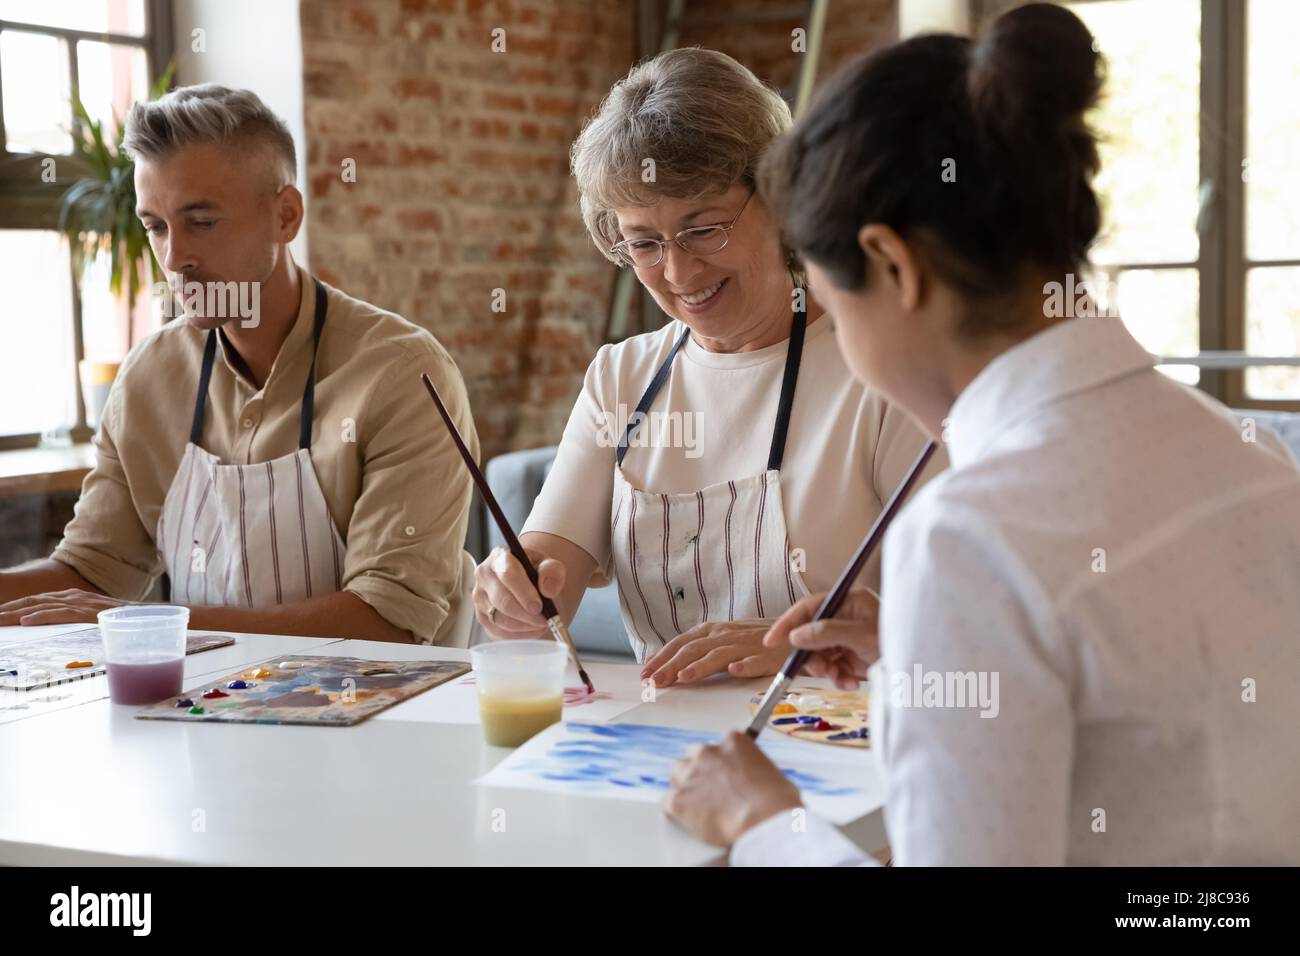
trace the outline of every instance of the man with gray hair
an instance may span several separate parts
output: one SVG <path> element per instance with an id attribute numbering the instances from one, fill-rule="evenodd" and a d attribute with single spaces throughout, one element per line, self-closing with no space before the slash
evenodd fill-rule
<path id="1" fill-rule="evenodd" d="M 478 443 L 463 381 L 451 357 L 427 330 L 326 285 L 294 263 L 288 247 L 303 223 L 303 198 L 295 186 L 296 148 L 284 123 L 252 92 L 204 84 L 177 89 L 155 102 L 134 104 L 126 119 L 125 146 L 135 162 L 136 211 L 185 314 L 139 344 L 122 364 L 96 435 L 97 465 L 87 477 L 72 520 L 51 558 L 0 573 L 0 625 L 92 621 L 103 608 L 144 600 L 165 571 L 173 603 L 189 605 L 192 628 L 437 643 L 447 640 L 459 601 L 462 549 L 472 492 L 470 478 L 445 429 L 432 417 L 418 374 L 429 373 L 474 452 Z"/>

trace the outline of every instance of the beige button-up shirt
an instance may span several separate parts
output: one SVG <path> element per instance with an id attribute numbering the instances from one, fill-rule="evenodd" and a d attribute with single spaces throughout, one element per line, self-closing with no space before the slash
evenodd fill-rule
<path id="1" fill-rule="evenodd" d="M 393 625 L 410 631 L 420 643 L 438 643 L 450 626 L 459 597 L 461 558 L 472 493 L 471 478 L 418 377 L 428 372 L 476 458 L 479 450 L 463 379 L 450 355 L 428 332 L 407 321 L 327 286 L 329 306 L 317 356 L 311 458 L 331 515 L 347 546 L 342 589 L 358 595 Z M 98 464 L 85 480 L 74 515 L 53 555 L 107 594 L 124 599 L 144 598 L 163 569 L 155 538 L 160 511 L 188 441 L 206 332 L 175 320 L 137 346 L 125 360 L 110 394 L 95 441 Z M 312 356 L 312 332 L 316 293 L 311 275 L 299 268 L 302 293 L 298 317 L 260 391 L 237 371 L 223 335 L 210 382 L 201 446 L 228 464 L 255 464 L 293 453 L 297 448 L 302 395 Z"/>

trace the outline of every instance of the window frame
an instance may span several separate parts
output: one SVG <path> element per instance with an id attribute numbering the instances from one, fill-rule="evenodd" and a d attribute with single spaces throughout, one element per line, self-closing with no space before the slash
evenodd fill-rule
<path id="1" fill-rule="evenodd" d="M 3 89 L 0 85 L 0 199 L 0 229 L 57 231 L 61 197 L 67 188 L 67 183 L 46 183 L 41 181 L 42 163 L 49 157 L 77 171 L 76 161 L 66 154 L 12 152 L 8 151 L 3 112 Z M 145 51 L 148 82 L 153 85 L 171 59 L 173 52 L 173 18 L 171 0 L 144 0 L 144 29 L 140 36 L 72 29 L 0 19 L 0 31 L 11 31 L 54 37 L 68 44 L 70 89 L 78 89 L 79 67 L 76 44 L 83 41 L 112 43 L 139 48 Z M 73 370 L 76 419 L 70 431 L 72 442 L 81 443 L 89 441 L 94 431 L 86 423 L 86 411 L 77 370 L 84 355 L 80 285 L 74 269 L 70 266 L 67 277 L 71 285 L 71 316 L 74 350 Z M 42 433 L 0 435 L 0 450 L 37 447 L 41 444 Z"/>
<path id="2" fill-rule="evenodd" d="M 1248 56 L 1246 27 L 1250 0 L 1200 0 L 1201 24 L 1199 163 L 1201 189 L 1212 185 L 1211 201 L 1203 207 L 1198 225 L 1199 251 L 1196 261 L 1173 263 L 1121 263 L 1097 269 L 1113 279 L 1121 272 L 1135 269 L 1158 270 L 1195 268 L 1199 276 L 1199 322 L 1200 351 L 1244 351 L 1247 319 L 1246 276 L 1251 268 L 1300 266 L 1300 259 L 1248 260 L 1245 253 L 1246 193 L 1241 173 L 1246 156 L 1246 125 Z M 1245 369 L 1201 368 L 1197 387 L 1232 407 L 1300 411 L 1300 398 L 1286 400 L 1250 398 L 1245 391 Z M 970 0 L 971 23 L 981 30 L 1000 14 L 1020 4 L 1024 0 Z M 1087 3 L 1103 0 L 1058 0 L 1058 2 Z"/>

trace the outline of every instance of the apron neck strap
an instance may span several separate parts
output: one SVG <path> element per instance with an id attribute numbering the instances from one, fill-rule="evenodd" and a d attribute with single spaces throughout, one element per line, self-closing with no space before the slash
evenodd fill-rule
<path id="1" fill-rule="evenodd" d="M 768 470 L 781 470 L 801 360 L 807 320 L 805 310 L 796 310 L 793 314 L 791 333 L 789 338 L 776 421 L 774 427 L 767 465 Z M 642 422 L 669 375 L 673 361 L 691 333 L 688 327 L 681 334 L 644 393 L 620 441 L 616 456 L 617 464 L 621 467 L 629 447 L 631 437 Z"/>
<path id="2" fill-rule="evenodd" d="M 767 469 L 779 471 L 782 466 L 789 425 L 800 367 L 806 328 L 806 311 L 797 309 L 793 314 L 791 333 L 788 346 L 777 415 L 770 447 Z"/>
<path id="3" fill-rule="evenodd" d="M 199 446 L 203 427 L 206 397 L 215 357 L 217 342 L 217 329 L 211 329 L 208 334 L 205 344 L 200 377 L 192 422 L 190 437 L 190 443 Z"/>
<path id="4" fill-rule="evenodd" d="M 304 390 L 301 408 L 299 449 L 310 449 L 314 406 L 315 363 L 319 344 L 322 333 L 328 305 L 326 291 L 322 283 L 317 279 L 313 279 L 316 293 L 313 335 L 313 346 L 312 357 Z"/>
<path id="5" fill-rule="evenodd" d="M 675 357 L 688 339 L 690 332 L 689 326 L 679 336 L 668 356 L 659 368 L 647 389 L 643 394 L 619 444 L 616 455 L 617 464 L 621 467 L 629 447 L 630 439 L 645 416 L 668 376 Z"/>
<path id="6" fill-rule="evenodd" d="M 310 449 L 314 404 L 315 361 L 328 306 L 325 288 L 318 279 L 313 279 L 316 297 L 315 304 L 312 351 L 312 357 L 301 404 L 299 449 Z M 190 436 L 190 443 L 200 447 L 205 414 L 206 398 L 215 361 L 218 331 L 212 328 L 208 334 L 205 344 Z"/>

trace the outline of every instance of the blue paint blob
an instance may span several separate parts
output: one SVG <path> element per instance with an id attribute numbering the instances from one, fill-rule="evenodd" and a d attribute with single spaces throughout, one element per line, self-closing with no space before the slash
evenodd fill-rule
<path id="1" fill-rule="evenodd" d="M 864 727 L 854 730 L 846 731 L 838 734 L 830 735 L 827 739 L 833 741 L 855 739 L 865 739 L 869 737 L 869 728 Z"/>

